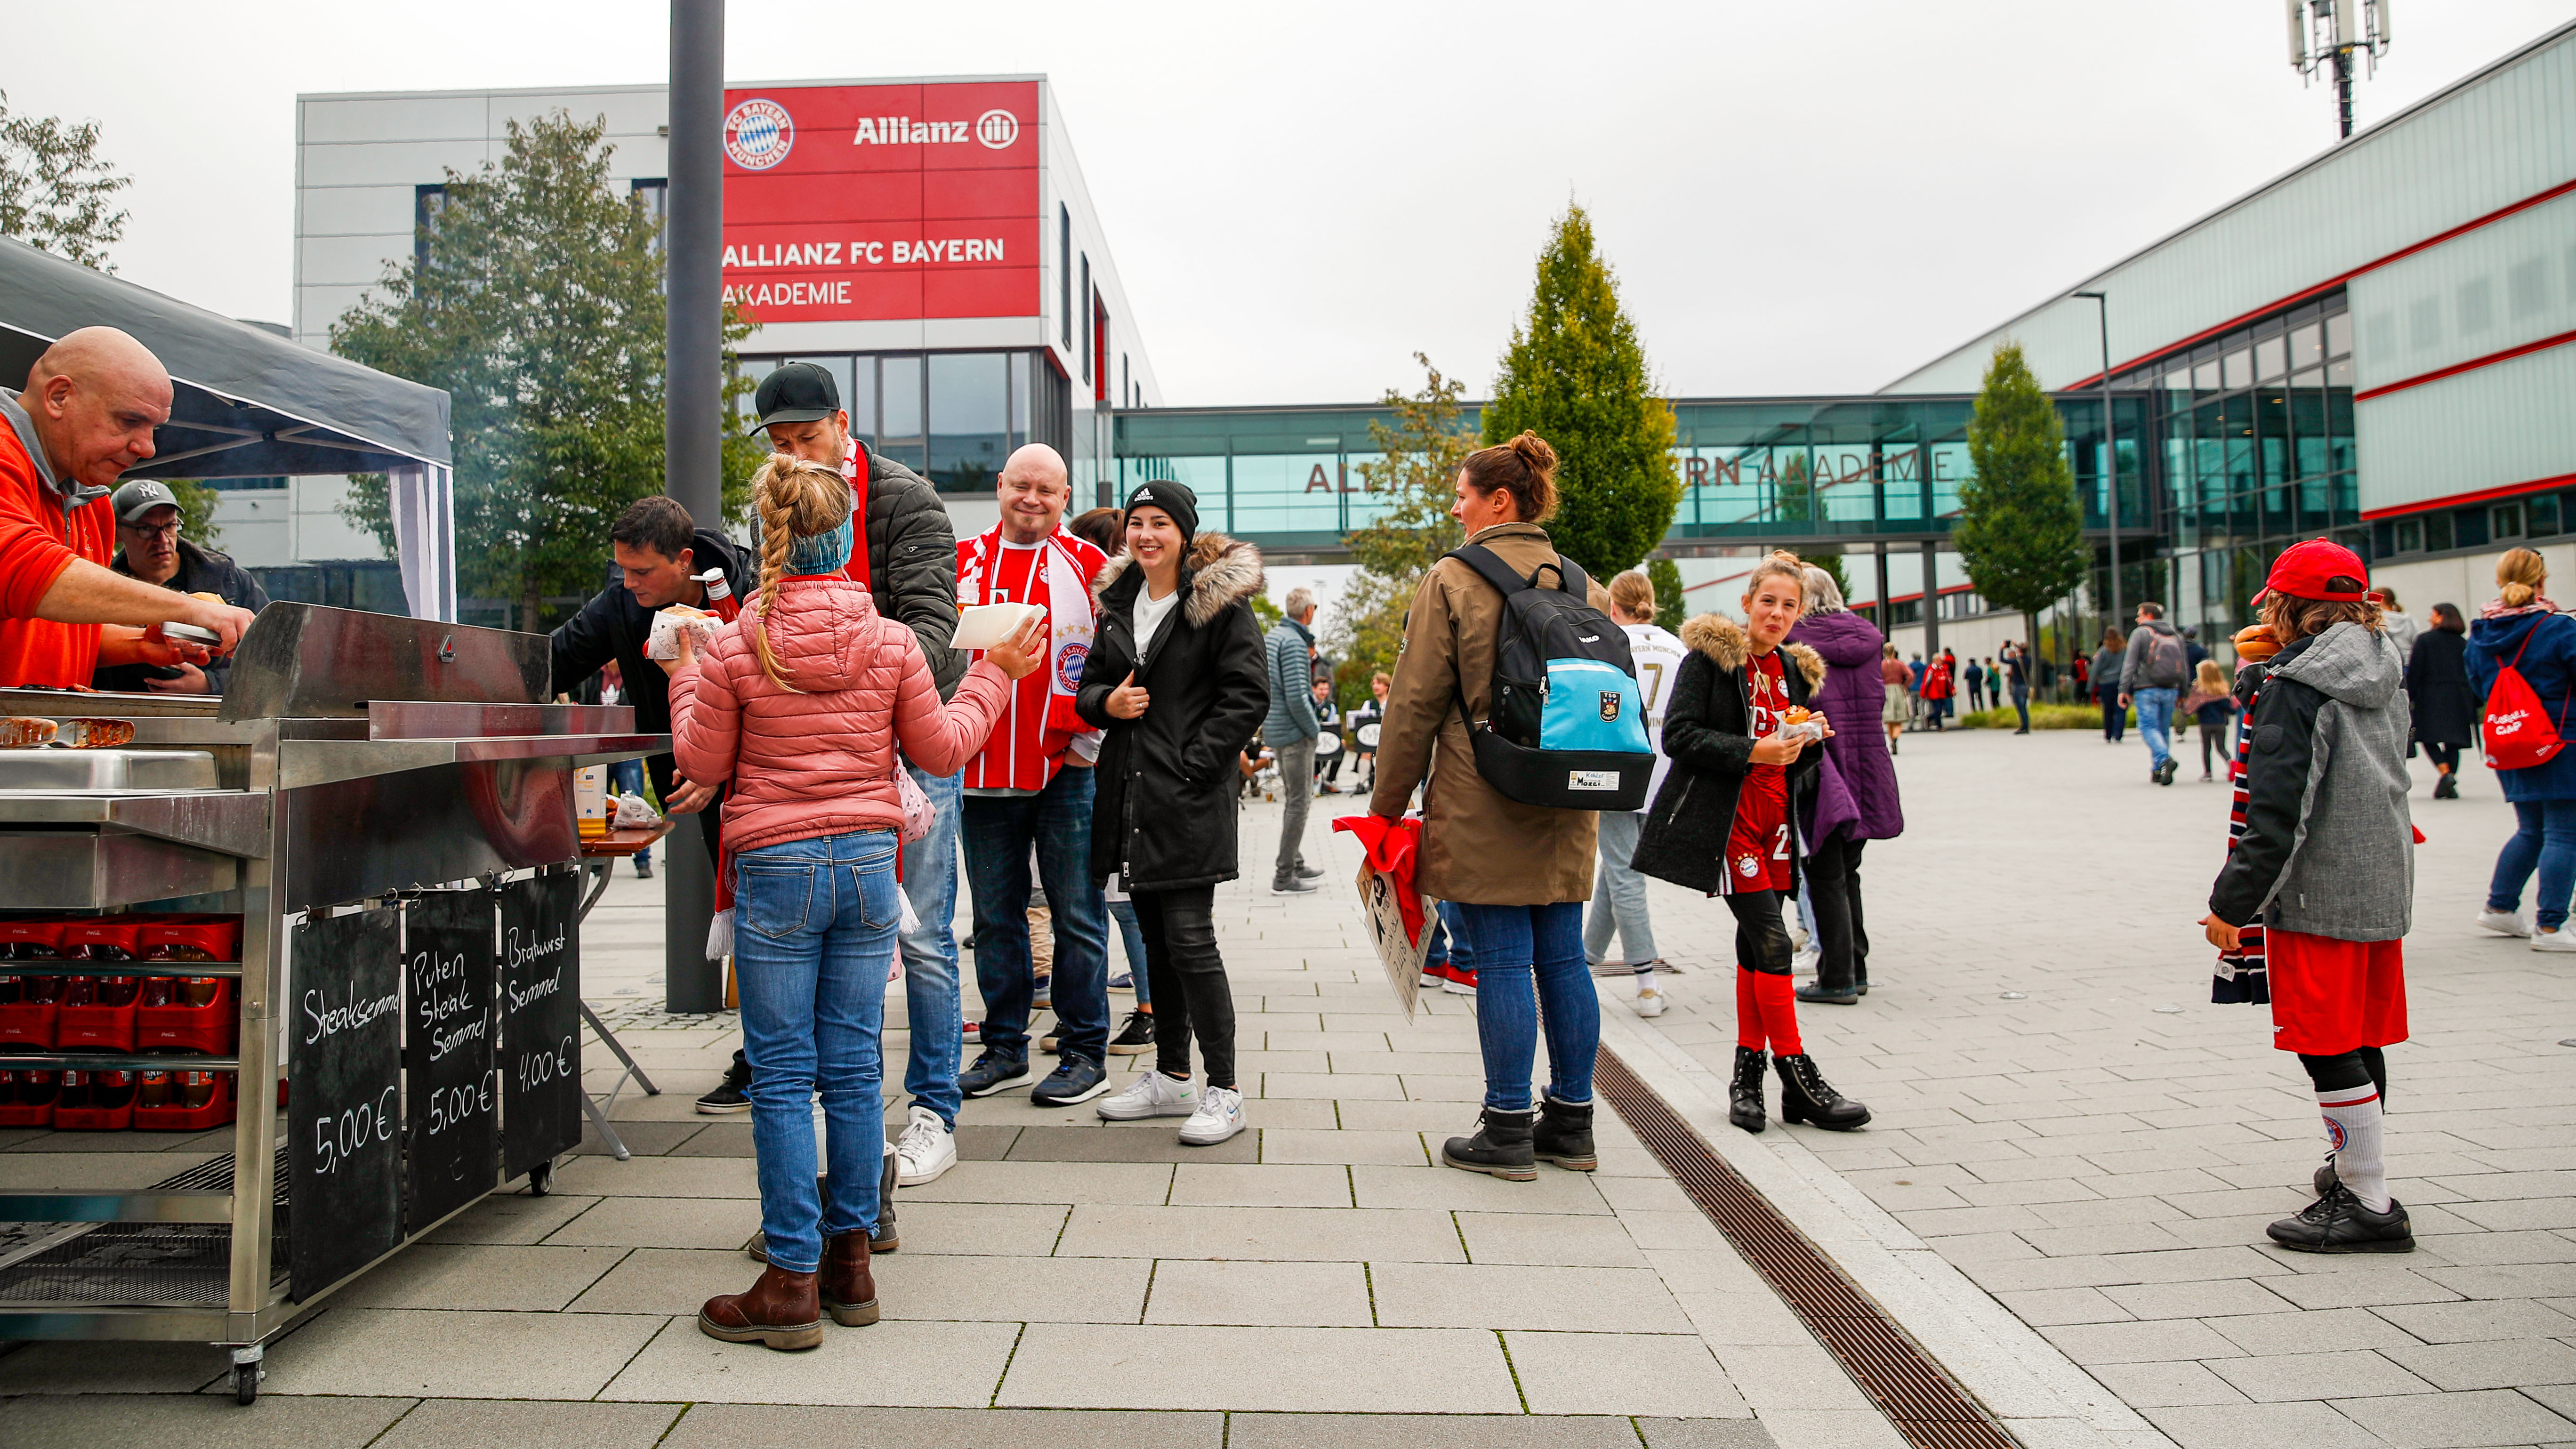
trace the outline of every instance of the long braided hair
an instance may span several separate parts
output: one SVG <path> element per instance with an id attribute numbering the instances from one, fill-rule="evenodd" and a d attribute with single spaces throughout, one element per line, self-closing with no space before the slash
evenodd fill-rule
<path id="1" fill-rule="evenodd" d="M 748 631 L 766 677 L 784 690 L 803 693 L 780 672 L 768 639 L 767 625 L 795 539 L 828 532 L 849 520 L 853 505 L 850 488 L 838 469 L 785 454 L 774 454 L 760 467 L 753 480 L 754 501 L 763 531 L 757 615 Z"/>

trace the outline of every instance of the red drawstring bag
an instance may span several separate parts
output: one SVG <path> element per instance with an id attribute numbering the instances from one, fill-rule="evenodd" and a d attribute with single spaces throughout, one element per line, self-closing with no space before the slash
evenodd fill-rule
<path id="1" fill-rule="evenodd" d="M 2512 661 L 2501 668 L 2485 703 L 2481 726 L 2481 741 L 2488 768 L 2498 770 L 2529 769 L 2547 762 L 2567 744 L 2562 734 L 2567 710 L 2563 703 L 2559 721 L 2551 722 L 2538 695 L 2516 666 L 2539 627 L 2535 622 Z"/>

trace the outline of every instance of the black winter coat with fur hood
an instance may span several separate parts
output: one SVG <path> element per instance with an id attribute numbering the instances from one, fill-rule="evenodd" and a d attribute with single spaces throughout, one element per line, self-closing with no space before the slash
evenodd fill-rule
<path id="1" fill-rule="evenodd" d="M 1687 620 L 1679 635 L 1691 652 L 1676 672 L 1663 729 L 1662 748 L 1674 763 L 1650 808 L 1631 865 L 1646 874 L 1713 895 L 1734 893 L 1723 855 L 1755 742 L 1750 733 L 1751 689 L 1746 667 L 1750 642 L 1741 627 L 1714 613 Z M 1792 704 L 1806 705 L 1825 677 L 1826 665 L 1814 650 L 1802 644 L 1783 644 L 1784 678 Z M 1825 753 L 1820 745 L 1810 744 L 1788 768 L 1791 819 L 1805 818 L 1801 800 L 1812 790 Z"/>
<path id="2" fill-rule="evenodd" d="M 1268 713 L 1269 697 L 1261 629 L 1247 601 L 1265 587 L 1262 563 L 1255 546 L 1214 533 L 1198 534 L 1184 560 L 1178 587 L 1184 596 L 1140 662 L 1131 610 L 1145 575 L 1126 554 L 1109 560 L 1093 584 L 1099 607 L 1094 649 L 1086 661 L 1075 707 L 1085 720 L 1106 731 L 1098 759 L 1091 849 L 1095 880 L 1117 873 L 1127 891 L 1173 890 L 1225 881 L 1237 876 L 1236 760 Z M 1123 721 L 1106 712 L 1106 699 L 1132 672 L 1151 698 L 1144 715 Z"/>

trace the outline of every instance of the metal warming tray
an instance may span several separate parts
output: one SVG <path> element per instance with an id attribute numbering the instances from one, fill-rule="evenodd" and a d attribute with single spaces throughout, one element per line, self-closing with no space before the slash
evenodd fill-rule
<path id="1" fill-rule="evenodd" d="M 0 791 L 123 790 L 169 790 L 216 789 L 219 783 L 213 754 L 210 750 L 82 749 L 49 746 L 0 751 Z"/>

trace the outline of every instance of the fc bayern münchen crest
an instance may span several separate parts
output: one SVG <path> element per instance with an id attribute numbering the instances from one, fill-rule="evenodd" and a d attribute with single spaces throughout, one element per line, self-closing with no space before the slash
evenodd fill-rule
<path id="1" fill-rule="evenodd" d="M 742 169 L 757 171 L 772 168 L 787 158 L 794 141 L 794 122 L 782 105 L 765 98 L 752 98 L 739 103 L 728 113 L 724 125 L 724 144 L 727 155 Z"/>

